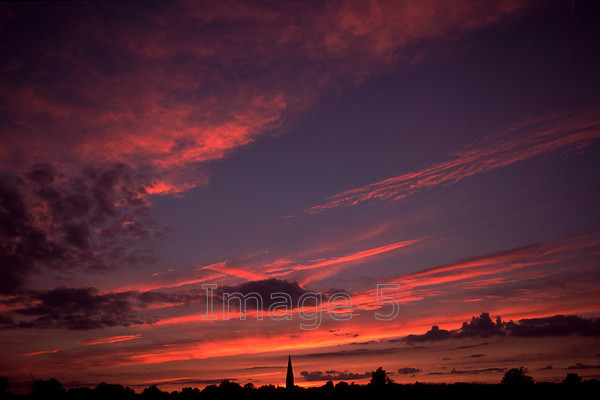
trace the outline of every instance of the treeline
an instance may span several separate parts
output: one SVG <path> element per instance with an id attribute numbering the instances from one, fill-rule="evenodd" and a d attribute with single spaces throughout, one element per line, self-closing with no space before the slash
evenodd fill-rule
<path id="1" fill-rule="evenodd" d="M 388 398 L 407 399 L 437 398 L 442 399 L 486 399 L 544 398 L 584 398 L 600 398 L 600 381 L 593 379 L 584 381 L 576 374 L 568 374 L 563 383 L 535 383 L 531 381 L 510 382 L 505 379 L 499 384 L 454 383 L 450 384 L 430 384 L 426 383 L 402 384 L 395 383 L 383 372 L 383 380 L 377 373 L 383 370 L 379 369 L 373 375 L 370 383 L 366 385 L 349 384 L 343 381 L 336 384 L 330 381 L 319 387 L 303 388 L 297 386 L 292 389 L 271 385 L 257 387 L 250 383 L 243 385 L 226 380 L 217 385 L 210 385 L 201 390 L 197 388 L 186 387 L 179 391 L 166 392 L 161 390 L 156 386 L 150 386 L 137 393 L 132 389 L 118 384 L 101 383 L 93 389 L 87 387 L 66 389 L 55 379 L 33 381 L 31 394 L 24 396 L 7 393 L 8 380 L 0 377 L 0 398 L 10 400 L 200 400 L 230 398 L 252 399 L 291 398 L 329 399 L 333 398 L 348 399 L 363 399 L 375 396 Z"/>

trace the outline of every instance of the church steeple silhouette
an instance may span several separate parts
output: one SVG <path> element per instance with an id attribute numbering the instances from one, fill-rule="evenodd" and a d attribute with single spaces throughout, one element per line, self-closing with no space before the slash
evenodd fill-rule
<path id="1" fill-rule="evenodd" d="M 294 387 L 294 377 L 293 372 L 291 359 L 291 355 L 289 355 L 288 358 L 288 363 L 286 379 L 286 389 L 293 389 Z"/>

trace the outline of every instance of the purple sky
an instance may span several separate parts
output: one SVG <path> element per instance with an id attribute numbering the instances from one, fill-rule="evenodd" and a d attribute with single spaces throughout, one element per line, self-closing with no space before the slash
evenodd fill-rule
<path id="1" fill-rule="evenodd" d="M 41 378 L 55 377 L 68 386 L 120 383 L 139 389 L 153 383 L 167 389 L 206 385 L 227 378 L 259 385 L 284 383 L 287 354 L 293 354 L 297 384 L 314 385 L 330 379 L 363 382 L 381 365 L 399 382 L 499 381 L 505 369 L 525 365 L 537 380 L 559 381 L 572 370 L 587 378 L 600 376 L 600 211 L 600 7 L 594 1 L 516 1 L 281 2 L 7 3 L 0 5 L 0 136 L 0 341 L 0 375 L 10 378 L 11 390 L 27 392 L 30 372 Z M 337 322 L 324 312 L 319 328 L 304 330 L 295 306 L 292 321 L 257 320 L 257 309 L 249 310 L 247 319 L 204 320 L 206 283 L 217 285 L 217 310 L 225 291 L 288 292 L 295 302 L 304 292 L 322 293 L 325 303 L 336 290 L 352 296 L 352 319 Z M 377 303 L 377 284 L 397 284 L 398 317 L 391 321 L 376 320 L 375 313 L 388 313 L 392 307 Z"/>

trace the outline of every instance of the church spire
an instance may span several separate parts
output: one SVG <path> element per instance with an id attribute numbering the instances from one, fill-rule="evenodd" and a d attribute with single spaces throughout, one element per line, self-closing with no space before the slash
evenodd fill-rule
<path id="1" fill-rule="evenodd" d="M 294 388 L 294 377 L 293 372 L 291 359 L 291 355 L 289 355 L 288 358 L 288 363 L 286 379 L 286 389 L 290 389 Z"/>

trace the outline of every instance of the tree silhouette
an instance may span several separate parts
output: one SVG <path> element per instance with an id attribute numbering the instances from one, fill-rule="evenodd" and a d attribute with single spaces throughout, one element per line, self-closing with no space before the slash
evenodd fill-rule
<path id="1" fill-rule="evenodd" d="M 125 388 L 125 387 L 119 384 L 108 384 L 103 382 L 95 387 L 95 393 L 101 398 L 110 398 L 114 400 L 129 399 L 135 399 L 135 394 L 134 390 L 130 389 L 129 387 Z"/>
<path id="2" fill-rule="evenodd" d="M 48 380 L 35 380 L 32 385 L 31 398 L 34 399 L 42 399 L 46 400 L 53 399 L 64 399 L 66 396 L 66 392 L 58 380 L 52 378 Z"/>
<path id="3" fill-rule="evenodd" d="M 324 392 L 330 393 L 334 391 L 334 386 L 333 381 L 329 380 L 322 386 L 321 385 L 321 390 Z"/>
<path id="4" fill-rule="evenodd" d="M 533 384 L 534 382 L 533 378 L 529 375 L 527 368 L 520 367 L 518 368 L 513 368 L 506 371 L 502 379 L 501 384 Z"/>
<path id="5" fill-rule="evenodd" d="M 180 398 L 183 400 L 193 400 L 199 398 L 200 394 L 200 390 L 197 388 L 185 387 L 181 389 L 181 394 Z"/>
<path id="6" fill-rule="evenodd" d="M 144 389 L 142 393 L 142 398 L 145 400 L 165 400 L 169 398 L 169 394 L 166 392 L 160 390 L 156 385 L 153 385 L 149 387 Z"/>
<path id="7" fill-rule="evenodd" d="M 218 392 L 218 387 L 214 384 L 210 384 L 212 385 L 208 385 L 200 392 L 204 395 L 212 395 Z"/>
<path id="8" fill-rule="evenodd" d="M 381 388 L 388 384 L 394 383 L 392 381 L 387 374 L 386 371 L 381 368 L 383 367 L 379 367 L 375 372 L 372 372 L 372 377 L 370 383 L 377 388 Z"/>
<path id="9" fill-rule="evenodd" d="M 206 386 L 203 390 L 197 388 L 185 387 L 180 391 L 164 392 L 154 385 L 146 388 L 140 393 L 136 393 L 131 389 L 122 385 L 101 383 L 94 388 L 86 387 L 70 388 L 67 393 L 56 379 L 34 381 L 30 397 L 6 392 L 8 381 L 4 378 L 0 378 L 0 400 L 187 400 L 207 400 L 227 398 L 278 400 L 298 400 L 303 398 L 318 399 L 344 398 L 349 400 L 375 396 L 390 398 L 438 398 L 442 399 L 495 398 L 513 397 L 524 398 L 585 398 L 589 390 L 596 391 L 600 388 L 600 381 L 593 379 L 584 381 L 577 373 L 568 373 L 562 383 L 540 382 L 536 385 L 525 367 L 513 368 L 506 371 L 501 383 L 492 384 L 484 383 L 466 383 L 462 382 L 437 384 L 433 383 L 396 384 L 390 378 L 388 373 L 381 367 L 372 373 L 371 381 L 366 385 L 358 385 L 341 381 L 335 385 L 330 379 L 324 385 L 305 388 L 299 386 L 292 392 L 280 386 L 266 385 L 257 387 L 250 382 L 243 386 L 230 380 L 223 380 L 219 386 L 214 384 Z"/>
<path id="10" fill-rule="evenodd" d="M 574 384 L 578 384 L 582 383 L 582 378 L 576 373 L 568 373 L 562 383 L 565 384 L 571 385 Z"/>
<path id="11" fill-rule="evenodd" d="M 242 391 L 242 387 L 238 383 L 229 381 L 230 380 L 223 380 L 219 386 L 218 388 L 219 392 L 224 393 L 238 393 Z"/>

